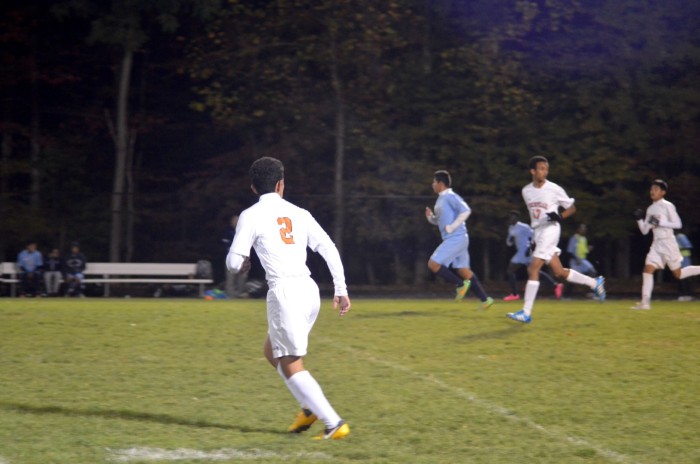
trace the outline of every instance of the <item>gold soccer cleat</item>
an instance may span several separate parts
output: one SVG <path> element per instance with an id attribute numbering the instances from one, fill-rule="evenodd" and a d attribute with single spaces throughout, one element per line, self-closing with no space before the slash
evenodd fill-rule
<path id="1" fill-rule="evenodd" d="M 310 410 L 306 409 L 302 409 L 297 415 L 292 425 L 288 428 L 288 432 L 293 433 L 300 433 L 305 431 L 309 429 L 313 423 L 317 420 L 317 416 Z"/>

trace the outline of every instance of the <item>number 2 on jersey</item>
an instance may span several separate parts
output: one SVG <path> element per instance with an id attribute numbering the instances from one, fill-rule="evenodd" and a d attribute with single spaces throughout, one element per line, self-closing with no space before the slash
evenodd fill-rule
<path id="1" fill-rule="evenodd" d="M 277 223 L 283 227 L 279 230 L 282 241 L 286 244 L 294 244 L 294 241 L 292 233 L 292 225 L 291 220 L 287 217 L 281 217 L 277 219 Z"/>

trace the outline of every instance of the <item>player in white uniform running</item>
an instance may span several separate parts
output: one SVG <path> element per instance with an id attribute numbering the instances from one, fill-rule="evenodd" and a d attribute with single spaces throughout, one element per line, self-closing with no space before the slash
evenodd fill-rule
<path id="1" fill-rule="evenodd" d="M 548 160 L 542 156 L 535 156 L 529 160 L 529 169 L 533 181 L 522 189 L 522 195 L 530 214 L 531 224 L 534 231 L 533 241 L 535 245 L 528 271 L 529 275 L 524 294 L 524 304 L 522 309 L 514 313 L 506 313 L 508 318 L 525 323 L 530 323 L 533 306 L 540 285 L 539 278 L 539 273 L 544 264 L 549 264 L 555 278 L 578 284 L 586 285 L 594 291 L 600 302 L 603 302 L 606 296 L 603 277 L 592 278 L 570 269 L 563 268 L 559 256 L 561 251 L 558 247 L 561 231 L 560 221 L 573 215 L 576 210 L 573 199 L 568 196 L 562 187 L 547 180 L 549 169 Z"/>
<path id="2" fill-rule="evenodd" d="M 677 280 L 700 274 L 700 266 L 689 266 L 681 268 L 682 256 L 673 229 L 682 229 L 682 222 L 674 205 L 664 198 L 668 188 L 667 183 L 659 178 L 652 182 L 650 189 L 650 196 L 653 203 L 647 209 L 645 214 L 640 208 L 634 215 L 640 230 L 645 236 L 651 230 L 653 234 L 653 240 L 649 251 L 646 257 L 642 277 L 642 285 L 641 300 L 631 309 L 644 310 L 651 309 L 650 301 L 653 289 L 653 273 L 657 270 L 667 266 Z"/>
<path id="3" fill-rule="evenodd" d="M 337 249 L 331 239 L 309 212 L 283 199 L 284 185 L 284 168 L 282 162 L 275 158 L 265 157 L 255 160 L 250 169 L 251 189 L 260 196 L 258 202 L 241 213 L 226 261 L 227 267 L 232 272 L 244 272 L 250 267 L 249 258 L 251 247 L 255 249 L 265 271 L 268 284 L 267 305 L 268 332 L 264 345 L 264 356 L 277 370 L 290 391 L 302 408 L 288 431 L 298 433 L 306 430 L 319 418 L 325 423 L 325 430 L 315 439 L 341 439 L 350 433 L 349 427 L 334 410 L 317 382 L 304 367 L 303 356 L 307 354 L 308 337 L 320 309 L 320 298 L 318 286 L 311 278 L 309 269 L 306 265 L 307 247 L 320 254 L 325 260 L 333 277 L 334 293 L 333 305 L 343 317 L 350 309 L 351 305 L 346 286 L 343 266 Z"/>
<path id="4" fill-rule="evenodd" d="M 527 268 L 531 262 L 531 243 L 534 233 L 533 229 L 528 225 L 519 221 L 519 212 L 513 209 L 509 214 L 509 222 L 508 233 L 506 241 L 507 246 L 516 248 L 516 252 L 512 257 L 507 268 L 508 282 L 511 290 L 510 294 L 504 297 L 504 301 L 516 301 L 522 299 L 517 289 L 517 273 L 522 268 Z M 539 275 L 547 281 L 552 287 L 556 298 L 561 299 L 563 288 L 563 284 L 556 282 L 553 277 L 541 270 Z"/>

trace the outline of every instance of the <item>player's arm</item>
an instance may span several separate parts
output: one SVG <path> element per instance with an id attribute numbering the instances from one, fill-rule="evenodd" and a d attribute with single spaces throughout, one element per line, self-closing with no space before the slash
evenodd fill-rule
<path id="1" fill-rule="evenodd" d="M 251 265 L 250 260 L 248 256 L 243 256 L 239 254 L 233 252 L 229 252 L 226 259 L 226 263 L 227 269 L 234 273 L 246 272 L 250 269 Z"/>
<path id="2" fill-rule="evenodd" d="M 309 214 L 308 218 L 309 222 L 308 235 L 308 246 L 311 250 L 320 254 L 325 260 L 331 274 L 334 285 L 334 297 L 333 302 L 334 309 L 338 309 L 340 317 L 350 310 L 351 304 L 345 280 L 343 264 L 336 246 L 328 235 L 312 216 Z"/>
<path id="3" fill-rule="evenodd" d="M 576 213 L 576 208 L 574 204 L 572 204 L 572 205 L 562 211 L 560 215 L 561 215 L 562 219 L 565 219 L 572 216 Z"/>
<path id="4" fill-rule="evenodd" d="M 674 229 L 682 229 L 682 222 L 674 206 L 669 206 L 667 213 L 668 213 L 668 220 L 657 218 L 656 224 L 658 227 L 662 227 Z"/>
<path id="5" fill-rule="evenodd" d="M 471 213 L 470 209 L 459 214 L 456 218 L 452 223 L 445 226 L 445 229 L 448 234 L 451 233 L 459 227 L 463 223 L 467 220 Z"/>
<path id="6" fill-rule="evenodd" d="M 433 225 L 437 225 L 438 223 L 437 219 L 432 210 L 428 207 L 426 207 L 425 210 L 425 214 L 427 221 Z"/>
<path id="7" fill-rule="evenodd" d="M 645 219 L 646 215 L 642 209 L 637 209 L 633 214 L 636 221 L 638 225 L 639 230 L 643 235 L 647 235 L 651 229 L 652 225 L 646 222 Z"/>
<path id="8" fill-rule="evenodd" d="M 253 244 L 255 233 L 254 229 L 246 211 L 240 215 L 232 244 L 226 257 L 226 265 L 227 269 L 234 273 L 248 272 L 251 265 L 249 257 L 251 248 Z"/>

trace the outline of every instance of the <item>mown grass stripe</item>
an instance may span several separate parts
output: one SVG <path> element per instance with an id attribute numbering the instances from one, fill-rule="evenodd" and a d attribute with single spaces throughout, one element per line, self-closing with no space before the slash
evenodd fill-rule
<path id="1" fill-rule="evenodd" d="M 523 424 L 548 436 L 559 441 L 571 443 L 577 446 L 589 448 L 610 461 L 628 464 L 642 464 L 625 455 L 592 443 L 584 439 L 566 434 L 544 426 L 531 419 L 519 415 L 514 411 L 478 397 L 474 394 L 448 384 L 432 375 L 427 376 L 395 362 L 378 358 L 367 352 L 338 343 L 328 339 L 323 339 L 322 341 L 335 347 L 339 347 L 376 365 L 382 365 L 401 372 L 420 380 L 432 383 L 444 390 L 452 392 L 456 397 L 466 400 L 493 413 L 497 414 L 509 420 Z"/>
<path id="2" fill-rule="evenodd" d="M 272 451 L 258 449 L 242 450 L 231 448 L 226 448 L 208 451 L 183 448 L 171 450 L 147 447 L 135 447 L 124 449 L 108 449 L 108 461 L 115 462 L 174 461 L 191 460 L 214 461 L 275 459 L 283 460 L 301 458 L 311 460 L 333 460 L 333 457 L 325 453 L 317 452 L 303 452 L 288 454 L 283 454 Z"/>

